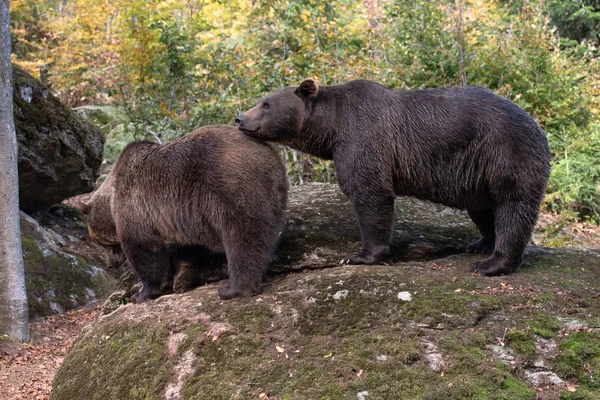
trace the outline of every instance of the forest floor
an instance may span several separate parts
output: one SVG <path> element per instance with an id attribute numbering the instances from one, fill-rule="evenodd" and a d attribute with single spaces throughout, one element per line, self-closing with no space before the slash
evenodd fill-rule
<path id="1" fill-rule="evenodd" d="M 78 337 L 83 327 L 91 321 L 96 319 L 100 310 L 99 306 L 94 306 L 64 314 L 46 317 L 42 320 L 30 324 L 31 340 L 24 344 L 17 344 L 0 339 L 0 400 L 45 400 L 49 399 L 53 379 L 73 341 Z"/>
<path id="2" fill-rule="evenodd" d="M 29 342 L 22 344 L 11 343 L 0 336 L 0 396 L 0 400 L 49 400 L 53 379 L 70 347 L 86 325 L 97 318 L 100 312 L 100 306 L 92 306 L 84 309 L 69 312 L 64 314 L 47 317 L 40 321 L 35 321 L 30 324 L 31 338 Z M 584 223 L 561 222 L 560 216 L 554 214 L 544 213 L 540 217 L 533 240 L 537 245 L 552 247 L 577 247 L 600 248 L 600 226 Z"/>

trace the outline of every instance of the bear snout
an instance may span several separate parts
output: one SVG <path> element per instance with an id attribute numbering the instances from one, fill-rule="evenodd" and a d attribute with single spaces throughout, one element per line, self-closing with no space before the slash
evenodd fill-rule
<path id="1" fill-rule="evenodd" d="M 239 126 L 244 120 L 244 118 L 243 114 L 238 115 L 235 119 L 235 123 Z"/>

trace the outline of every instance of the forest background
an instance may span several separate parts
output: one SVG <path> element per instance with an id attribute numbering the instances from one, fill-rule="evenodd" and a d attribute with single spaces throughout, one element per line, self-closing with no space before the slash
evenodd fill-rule
<path id="1" fill-rule="evenodd" d="M 580 0 L 453 0 L 449 1 L 367 0 L 363 1 L 271 0 L 166 0 L 11 0 L 13 62 L 29 70 L 47 84 L 67 105 L 96 117 L 107 136 L 106 157 L 112 161 L 129 141 L 144 138 L 170 140 L 203 125 L 222 123 L 231 124 L 237 114 L 250 107 L 265 94 L 313 77 L 321 84 L 336 84 L 358 78 L 371 79 L 393 89 L 416 89 L 446 85 L 477 84 L 487 86 L 520 105 L 538 121 L 547 134 L 553 155 L 553 167 L 544 207 L 571 219 L 578 218 L 600 223 L 600 73 L 598 69 L 600 20 L 600 1 Z M 335 181 L 334 167 L 327 162 L 281 147 L 292 182 Z"/>

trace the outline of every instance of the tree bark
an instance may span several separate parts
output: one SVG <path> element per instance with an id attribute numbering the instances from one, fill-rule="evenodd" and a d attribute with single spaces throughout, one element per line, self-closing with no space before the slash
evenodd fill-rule
<path id="1" fill-rule="evenodd" d="M 18 198 L 17 145 L 13 111 L 13 93 L 12 78 L 9 0 L 0 0 L 0 335 L 6 334 L 12 339 L 25 342 L 29 339 L 28 316 L 28 306 L 25 287 L 23 258 L 21 249 Z"/>

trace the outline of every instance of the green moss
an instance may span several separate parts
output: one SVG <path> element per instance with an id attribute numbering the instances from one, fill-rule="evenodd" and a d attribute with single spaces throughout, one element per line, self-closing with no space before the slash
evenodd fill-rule
<path id="1" fill-rule="evenodd" d="M 507 332 L 506 337 L 510 346 L 516 351 L 521 354 L 527 356 L 533 355 L 535 352 L 535 344 L 533 339 L 525 332 L 518 330 L 511 330 Z"/>
<path id="2" fill-rule="evenodd" d="M 510 375 L 504 375 L 503 385 L 504 393 L 506 399 L 535 399 L 536 395 L 535 391 L 524 383 L 516 379 Z"/>
<path id="3" fill-rule="evenodd" d="M 599 390 L 591 390 L 584 387 L 579 387 L 575 392 L 563 391 L 560 396 L 560 400 L 597 400 L 599 397 Z"/>
<path id="4" fill-rule="evenodd" d="M 356 393 L 367 390 L 370 398 L 379 399 L 398 398 L 399 394 L 404 398 L 445 399 L 460 399 L 469 398 L 530 399 L 533 392 L 505 371 L 499 372 L 496 364 L 488 363 L 484 347 L 494 338 L 486 331 L 444 331 L 444 340 L 436 343 L 449 362 L 445 377 L 429 369 L 423 359 L 424 354 L 420 330 L 407 327 L 408 317 L 402 315 L 409 303 L 398 301 L 396 292 L 365 300 L 354 290 L 353 279 L 345 279 L 343 288 L 350 291 L 346 299 L 334 301 L 328 296 L 338 288 L 322 292 L 314 303 L 306 304 L 279 296 L 277 300 L 283 303 L 280 312 L 270 315 L 271 321 L 259 327 L 249 318 L 253 327 L 249 330 L 240 319 L 237 331 L 228 334 L 219 342 L 196 340 L 197 370 L 187 383 L 184 399 L 229 399 L 234 393 L 241 398 L 255 398 L 263 391 L 278 399 L 356 399 Z M 246 307 L 258 307 L 258 315 L 264 315 L 278 305 L 267 301 L 240 300 L 233 308 L 239 312 L 252 312 Z M 294 317 L 287 313 L 291 304 L 298 314 Z M 363 280 L 364 290 L 369 290 L 369 284 Z M 322 278 L 320 284 L 328 285 L 327 278 Z M 456 305 L 448 305 L 445 310 L 455 309 Z M 304 324 L 312 324 L 309 329 L 303 328 Z M 276 345 L 285 350 L 278 353 Z M 410 318 L 422 317 L 415 313 Z"/>
<path id="5" fill-rule="evenodd" d="M 562 327 L 558 320 L 553 316 L 545 314 L 540 314 L 532 321 L 528 324 L 530 327 L 533 333 L 543 338 L 548 339 L 553 338 L 557 336 L 558 332 Z"/>
<path id="6" fill-rule="evenodd" d="M 51 398 L 55 400 L 88 399 L 92 400 L 119 399 L 161 399 L 160 394 L 170 376 L 166 363 L 167 359 L 165 345 L 168 329 L 150 329 L 142 324 L 133 326 L 121 326 L 114 328 L 106 327 L 96 332 L 90 340 L 76 343 L 65 359 L 64 367 L 57 374 L 56 381 L 61 382 L 54 386 Z"/>
<path id="7" fill-rule="evenodd" d="M 584 389 L 600 391 L 600 383 L 596 376 L 600 370 L 600 338 L 598 333 L 578 332 L 570 335 L 563 340 L 560 344 L 560 353 L 554 360 L 555 366 L 555 370 L 562 378 L 575 381 L 582 385 Z"/>

